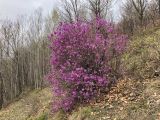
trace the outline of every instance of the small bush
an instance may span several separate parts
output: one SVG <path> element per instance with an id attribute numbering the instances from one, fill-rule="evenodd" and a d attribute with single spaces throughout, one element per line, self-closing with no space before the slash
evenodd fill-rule
<path id="1" fill-rule="evenodd" d="M 96 18 L 98 19 L 87 22 L 65 23 L 61 23 L 57 28 L 49 37 L 52 43 L 50 47 L 52 51 L 51 60 L 52 69 L 47 79 L 49 80 L 53 88 L 53 92 L 56 99 L 53 104 L 53 110 L 56 111 L 60 109 L 67 111 L 72 110 L 76 103 L 84 103 L 88 102 L 93 98 L 100 95 L 101 91 L 105 89 L 110 81 L 109 76 L 112 71 L 111 62 L 113 58 L 116 58 L 121 55 L 125 48 L 127 39 L 125 35 L 118 35 L 113 29 L 111 24 L 102 19 Z"/>

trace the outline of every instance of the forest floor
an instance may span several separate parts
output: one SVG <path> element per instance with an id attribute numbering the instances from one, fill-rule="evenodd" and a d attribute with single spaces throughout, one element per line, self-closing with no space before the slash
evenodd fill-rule
<path id="1" fill-rule="evenodd" d="M 41 90 L 35 90 L 22 97 L 18 100 L 12 103 L 5 108 L 3 108 L 0 112 L 0 120 L 67 120 L 65 119 L 72 120 L 160 120 L 160 78 L 155 78 L 153 79 L 149 79 L 141 81 L 137 80 L 125 79 L 127 80 L 119 80 L 119 82 L 113 87 L 111 89 L 104 97 L 100 99 L 96 102 L 91 103 L 90 105 L 82 106 L 78 108 L 69 115 L 66 115 L 60 112 L 53 116 L 50 111 L 51 106 L 51 102 L 52 96 L 50 88 L 45 88 Z"/>

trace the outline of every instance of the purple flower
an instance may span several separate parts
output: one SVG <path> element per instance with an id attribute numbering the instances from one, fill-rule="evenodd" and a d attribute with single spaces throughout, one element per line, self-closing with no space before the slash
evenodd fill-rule
<path id="1" fill-rule="evenodd" d="M 114 56 L 120 56 L 124 51 L 126 46 L 127 40 L 126 36 L 116 34 L 112 25 L 103 19 L 97 18 L 89 22 L 85 22 L 81 21 L 82 22 L 68 23 L 60 23 L 58 27 L 53 31 L 49 37 L 52 43 L 50 45 L 52 53 L 51 54 L 51 64 L 52 68 L 47 78 L 50 82 L 53 88 L 53 94 L 55 97 L 55 101 L 53 107 L 54 111 L 59 111 L 57 110 L 61 109 L 65 111 L 73 110 L 75 103 L 82 103 L 88 101 L 97 96 L 98 92 L 106 88 L 108 84 L 109 75 L 112 70 L 112 66 L 109 64 Z"/>

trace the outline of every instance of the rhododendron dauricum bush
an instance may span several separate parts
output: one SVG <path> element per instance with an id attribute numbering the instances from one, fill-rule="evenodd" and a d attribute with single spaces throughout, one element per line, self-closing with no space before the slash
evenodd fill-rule
<path id="1" fill-rule="evenodd" d="M 111 24 L 102 19 L 98 19 L 87 22 L 63 23 L 61 23 L 56 29 L 49 37 L 52 43 L 51 46 L 52 53 L 51 57 L 51 61 L 52 69 L 47 78 L 50 82 L 53 88 L 53 92 L 55 97 L 53 104 L 53 110 L 56 111 L 60 109 L 67 111 L 71 110 L 77 102 L 82 103 L 89 102 L 93 98 L 100 95 L 100 91 L 104 90 L 107 87 L 109 79 L 108 76 L 111 70 L 112 69 L 108 63 L 113 58 L 113 52 L 115 56 L 121 55 L 125 48 L 127 39 L 125 35 L 119 35 L 115 33 L 113 28 Z"/>

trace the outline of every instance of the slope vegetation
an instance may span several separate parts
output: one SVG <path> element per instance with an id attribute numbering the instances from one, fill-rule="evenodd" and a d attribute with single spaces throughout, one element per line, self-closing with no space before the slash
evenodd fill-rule
<path id="1" fill-rule="evenodd" d="M 134 36 L 129 45 L 128 52 L 124 55 L 123 59 L 125 71 L 130 75 L 132 79 L 126 78 L 119 80 L 115 86 L 111 87 L 110 91 L 102 97 L 98 99 L 87 105 L 80 106 L 70 114 L 65 114 L 61 112 L 57 113 L 53 115 L 51 111 L 51 104 L 52 96 L 50 88 L 45 88 L 41 90 L 36 90 L 32 91 L 26 95 L 24 95 L 16 101 L 1 110 L 0 111 L 0 120 L 160 120 L 160 76 L 160 72 L 159 68 L 160 64 L 160 29 L 156 28 L 151 30 L 147 31 L 139 35 Z"/>

